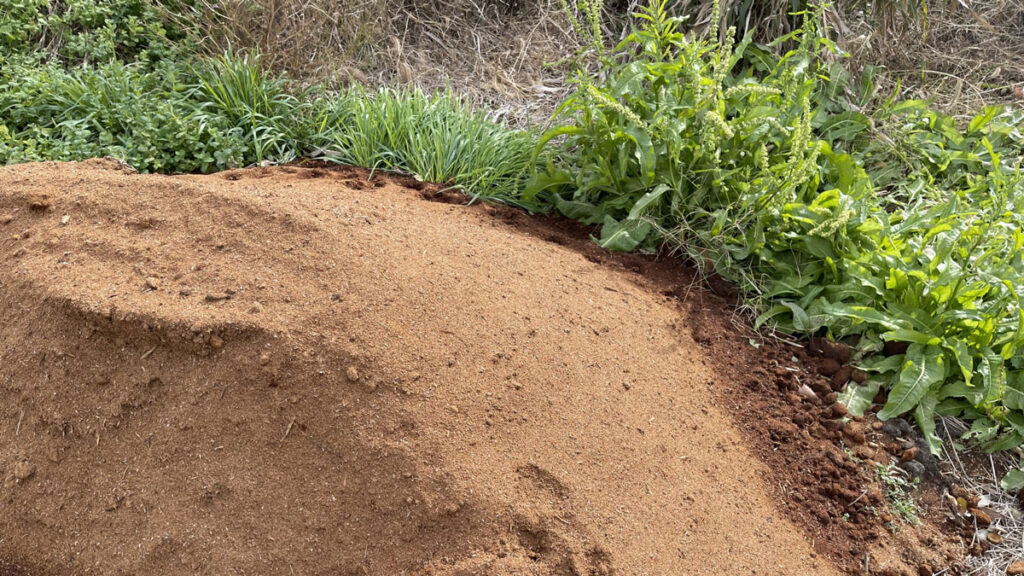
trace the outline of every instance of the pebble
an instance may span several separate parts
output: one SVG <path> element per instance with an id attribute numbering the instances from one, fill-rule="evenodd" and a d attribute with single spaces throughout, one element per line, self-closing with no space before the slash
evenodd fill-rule
<path id="1" fill-rule="evenodd" d="M 11 223 L 14 219 L 14 216 L 11 214 L 6 214 L 2 216 L 0 216 L 0 224 L 6 225 Z"/>
<path id="2" fill-rule="evenodd" d="M 30 202 L 29 207 L 32 210 L 39 211 L 48 210 L 52 206 L 52 202 L 46 196 L 41 196 Z"/>
<path id="3" fill-rule="evenodd" d="M 863 445 L 866 441 L 864 430 L 861 424 L 850 422 L 843 430 L 844 436 L 852 443 L 856 445 Z"/>
<path id="4" fill-rule="evenodd" d="M 270 356 L 268 353 L 264 353 L 260 355 L 259 362 L 261 366 L 266 366 L 270 361 Z"/>
<path id="5" fill-rule="evenodd" d="M 819 364 L 819 372 L 826 377 L 831 377 L 839 371 L 841 367 L 837 360 L 831 358 L 826 358 Z"/>
<path id="6" fill-rule="evenodd" d="M 63 215 L 60 221 L 61 226 L 66 226 L 70 221 L 70 216 L 66 214 L 64 215 Z"/>
<path id="7" fill-rule="evenodd" d="M 224 345 L 224 340 L 220 337 L 216 335 L 212 335 L 210 341 L 210 345 L 215 349 L 221 349 Z"/>
<path id="8" fill-rule="evenodd" d="M 13 471 L 13 476 L 16 481 L 23 482 L 31 478 L 36 473 L 36 467 L 27 461 L 22 460 L 15 464 Z"/>
<path id="9" fill-rule="evenodd" d="M 817 397 L 815 393 L 808 385 L 804 384 L 797 390 L 797 394 L 806 398 L 812 398 Z"/>
<path id="10" fill-rule="evenodd" d="M 986 526 L 990 524 L 992 520 L 990 515 L 982 509 L 976 508 L 969 508 L 968 512 L 975 517 L 979 525 Z"/>
<path id="11" fill-rule="evenodd" d="M 159 290 L 159 280 L 154 277 L 147 277 L 145 280 L 145 284 L 149 289 L 154 290 Z"/>
<path id="12" fill-rule="evenodd" d="M 346 371 L 346 375 L 349 381 L 354 382 L 359 381 L 359 374 L 358 369 L 354 366 L 349 366 Z"/>
<path id="13" fill-rule="evenodd" d="M 901 462 L 908 462 L 913 460 L 917 457 L 918 451 L 917 446 L 913 446 L 903 451 L 901 458 Z"/>

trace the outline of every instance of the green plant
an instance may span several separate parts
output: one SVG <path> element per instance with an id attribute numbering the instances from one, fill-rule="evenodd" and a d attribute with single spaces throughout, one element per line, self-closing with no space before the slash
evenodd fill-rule
<path id="1" fill-rule="evenodd" d="M 562 123 L 543 136 L 536 153 L 542 166 L 524 193 L 524 200 L 600 227 L 599 244 L 613 250 L 652 249 L 666 242 L 736 283 L 759 314 L 756 321 L 793 334 L 830 336 L 856 345 L 858 366 L 870 374 L 866 386 L 849 385 L 841 400 L 857 415 L 869 408 L 880 391 L 886 392 L 879 418 L 913 415 L 935 453 L 940 449 L 933 425 L 936 414 L 966 418 L 974 424 L 967 437 L 990 451 L 1024 444 L 1024 316 L 1019 301 L 1024 241 L 1024 180 L 1017 169 L 1022 154 L 1019 113 L 987 108 L 962 131 L 951 120 L 919 102 L 884 101 L 870 115 L 850 101 L 841 70 L 823 64 L 823 53 L 836 48 L 818 32 L 821 7 L 805 15 L 805 26 L 792 34 L 797 46 L 777 58 L 751 46 L 749 37 L 734 47 L 729 33 L 722 42 L 686 37 L 659 1 L 640 14 L 640 23 L 596 77 L 582 77 L 560 110 Z M 854 96 L 864 102 L 873 90 L 868 76 Z"/>
<path id="2" fill-rule="evenodd" d="M 85 67 L 67 71 L 54 64 L 37 67 L 13 67 L 0 72 L 0 161 L 5 163 L 43 159 L 75 160 L 108 155 L 124 159 L 143 172 L 210 171 L 244 164 L 246 147 L 241 131 L 226 118 L 199 114 L 200 103 L 194 100 L 188 85 L 188 71 L 179 65 L 165 64 L 152 71 L 146 71 L 137 65 L 125 65 L 115 61 L 96 68 Z"/>
<path id="3" fill-rule="evenodd" d="M 208 60 L 194 70 L 197 79 L 192 96 L 202 117 L 215 120 L 222 119 L 241 130 L 249 148 L 246 156 L 258 163 L 266 161 L 283 162 L 291 161 L 303 152 L 308 135 L 308 120 L 305 113 L 310 109 L 309 104 L 289 93 L 284 79 L 269 74 L 264 71 L 257 56 L 227 54 L 218 59 Z"/>
<path id="4" fill-rule="evenodd" d="M 901 519 L 905 522 L 914 525 L 919 524 L 919 507 L 913 496 L 918 487 L 920 480 L 916 478 L 912 480 L 908 479 L 906 473 L 893 463 L 887 465 L 877 464 L 875 471 L 883 486 L 884 494 L 891 510 Z"/>
<path id="5" fill-rule="evenodd" d="M 449 92 L 429 95 L 419 90 L 405 91 L 382 89 L 374 93 L 355 88 L 336 98 L 325 98 L 315 105 L 320 109 L 315 122 L 317 135 L 312 142 L 320 157 L 341 163 L 410 173 L 424 180 L 458 185 L 474 194 L 515 202 L 527 171 L 535 138 L 530 133 L 511 130 L 499 123 L 490 120 L 484 112 L 474 110 Z"/>
<path id="6" fill-rule="evenodd" d="M 186 38 L 183 31 L 169 24 L 159 3 L 151 0 L 69 0 L 60 2 L 52 0 L 0 0 L 0 53 L 8 57 L 14 54 L 27 55 L 68 65 L 87 63 L 101 64 L 116 59 L 126 62 L 153 62 L 175 58 L 178 54 L 176 44 Z"/>
<path id="7" fill-rule="evenodd" d="M 839 163 L 850 163 L 811 138 L 810 94 L 813 87 L 813 34 L 805 35 L 798 50 L 786 55 L 766 77 L 731 75 L 750 43 L 749 36 L 734 51 L 731 38 L 720 44 L 683 36 L 678 18 L 668 16 L 664 1 L 654 3 L 638 15 L 643 23 L 618 46 L 629 58 L 604 70 L 600 84 L 585 76 L 577 77 L 577 90 L 558 110 L 565 123 L 545 133 L 536 152 L 544 165 L 524 194 L 524 199 L 553 205 L 563 215 L 602 225 L 601 245 L 622 251 L 658 243 L 672 235 L 688 249 L 699 245 L 699 263 L 714 252 L 716 258 L 728 260 L 734 257 L 723 228 L 742 230 L 753 224 L 762 211 L 779 209 L 791 200 L 815 192 L 818 186 L 818 158 L 823 154 Z M 858 185 L 850 176 L 848 184 L 851 192 L 864 192 Z M 661 236 L 653 233 L 654 223 L 665 231 Z"/>
<path id="8" fill-rule="evenodd" d="M 579 38 L 584 39 L 591 49 L 603 54 L 604 48 L 604 35 L 602 25 L 602 20 L 604 12 L 604 0 L 570 0 L 558 0 L 559 6 L 570 22 L 574 31 Z"/>

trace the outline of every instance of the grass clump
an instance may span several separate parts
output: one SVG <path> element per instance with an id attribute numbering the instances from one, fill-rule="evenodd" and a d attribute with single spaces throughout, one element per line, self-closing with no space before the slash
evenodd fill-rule
<path id="1" fill-rule="evenodd" d="M 489 119 L 485 113 L 473 109 L 450 92 L 427 94 L 419 90 L 380 89 L 372 94 L 357 86 L 338 98 L 318 101 L 317 133 L 314 144 L 320 157 L 341 163 L 409 173 L 427 181 L 461 185 L 475 194 L 515 201 L 528 170 L 535 139 L 530 133 L 512 130 Z"/>

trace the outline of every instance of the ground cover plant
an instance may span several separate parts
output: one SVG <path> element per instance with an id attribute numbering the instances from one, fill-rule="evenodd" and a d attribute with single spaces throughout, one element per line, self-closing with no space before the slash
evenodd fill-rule
<path id="1" fill-rule="evenodd" d="M 989 450 L 1013 448 L 1024 442 L 1024 360 L 1019 293 L 1022 277 L 1021 135 L 1019 111 L 986 108 L 964 128 L 921 102 L 882 101 L 872 113 L 838 97 L 848 85 L 827 62 L 838 50 L 819 29 L 822 6 L 804 14 L 804 26 L 785 39 L 795 46 L 776 58 L 753 47 L 749 36 L 734 44 L 734 33 L 726 30 L 720 43 L 714 23 L 706 37 L 685 34 L 678 19 L 669 15 L 661 1 L 640 13 L 640 23 L 606 61 L 601 74 L 577 78 L 577 89 L 560 110 L 561 123 L 544 136 L 537 152 L 541 167 L 524 193 L 524 201 L 550 206 L 563 215 L 601 226 L 597 242 L 612 250 L 652 249 L 667 241 L 698 263 L 735 282 L 758 314 L 756 323 L 807 336 L 824 334 L 854 344 L 867 381 L 849 386 L 843 400 L 854 413 L 864 412 L 882 389 L 886 394 L 878 417 L 913 416 L 935 453 L 940 449 L 934 426 L 935 415 L 959 416 L 973 422 L 965 437 Z"/>

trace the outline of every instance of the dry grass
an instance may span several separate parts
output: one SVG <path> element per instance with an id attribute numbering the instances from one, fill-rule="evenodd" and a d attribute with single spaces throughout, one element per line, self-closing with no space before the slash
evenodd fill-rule
<path id="1" fill-rule="evenodd" d="M 969 547 L 983 539 L 987 540 L 990 533 L 998 534 L 1002 540 L 997 544 L 992 544 L 985 554 L 978 556 L 968 556 L 964 561 L 959 573 L 971 576 L 1005 576 L 1008 565 L 1024 560 L 1024 517 L 1018 499 L 1001 488 L 999 480 L 1004 471 L 1017 464 L 1009 454 L 1004 452 L 992 455 L 969 454 L 972 464 L 968 465 L 961 459 L 961 455 L 952 447 L 957 439 L 969 429 L 968 425 L 958 419 L 942 418 L 940 428 L 944 436 L 944 459 L 951 464 L 949 479 L 962 486 L 981 498 L 980 506 L 992 512 L 992 522 L 990 526 L 974 526 L 975 532 L 973 541 L 969 543 Z M 973 518 L 961 518 L 961 521 L 974 522 Z"/>
<path id="2" fill-rule="evenodd" d="M 574 31 L 558 0 L 440 0 L 428 2 L 401 0 L 202 0 L 193 12 L 173 16 L 197 32 L 210 54 L 227 50 L 258 51 L 266 64 L 305 85 L 324 84 L 331 89 L 354 83 L 369 85 L 414 85 L 428 89 L 448 86 L 512 119 L 545 118 L 563 94 L 566 67 L 585 42 Z"/>
<path id="3" fill-rule="evenodd" d="M 927 6 L 927 12 L 921 9 L 908 18 L 895 14 L 880 19 L 856 10 L 848 10 L 844 18 L 840 44 L 852 54 L 854 63 L 885 66 L 887 72 L 880 77 L 889 84 L 881 89 L 893 90 L 899 82 L 902 98 L 931 99 L 937 108 L 962 120 L 971 117 L 984 106 L 996 104 L 1024 104 L 1021 86 L 1024 82 L 1024 0 L 944 0 Z"/>

